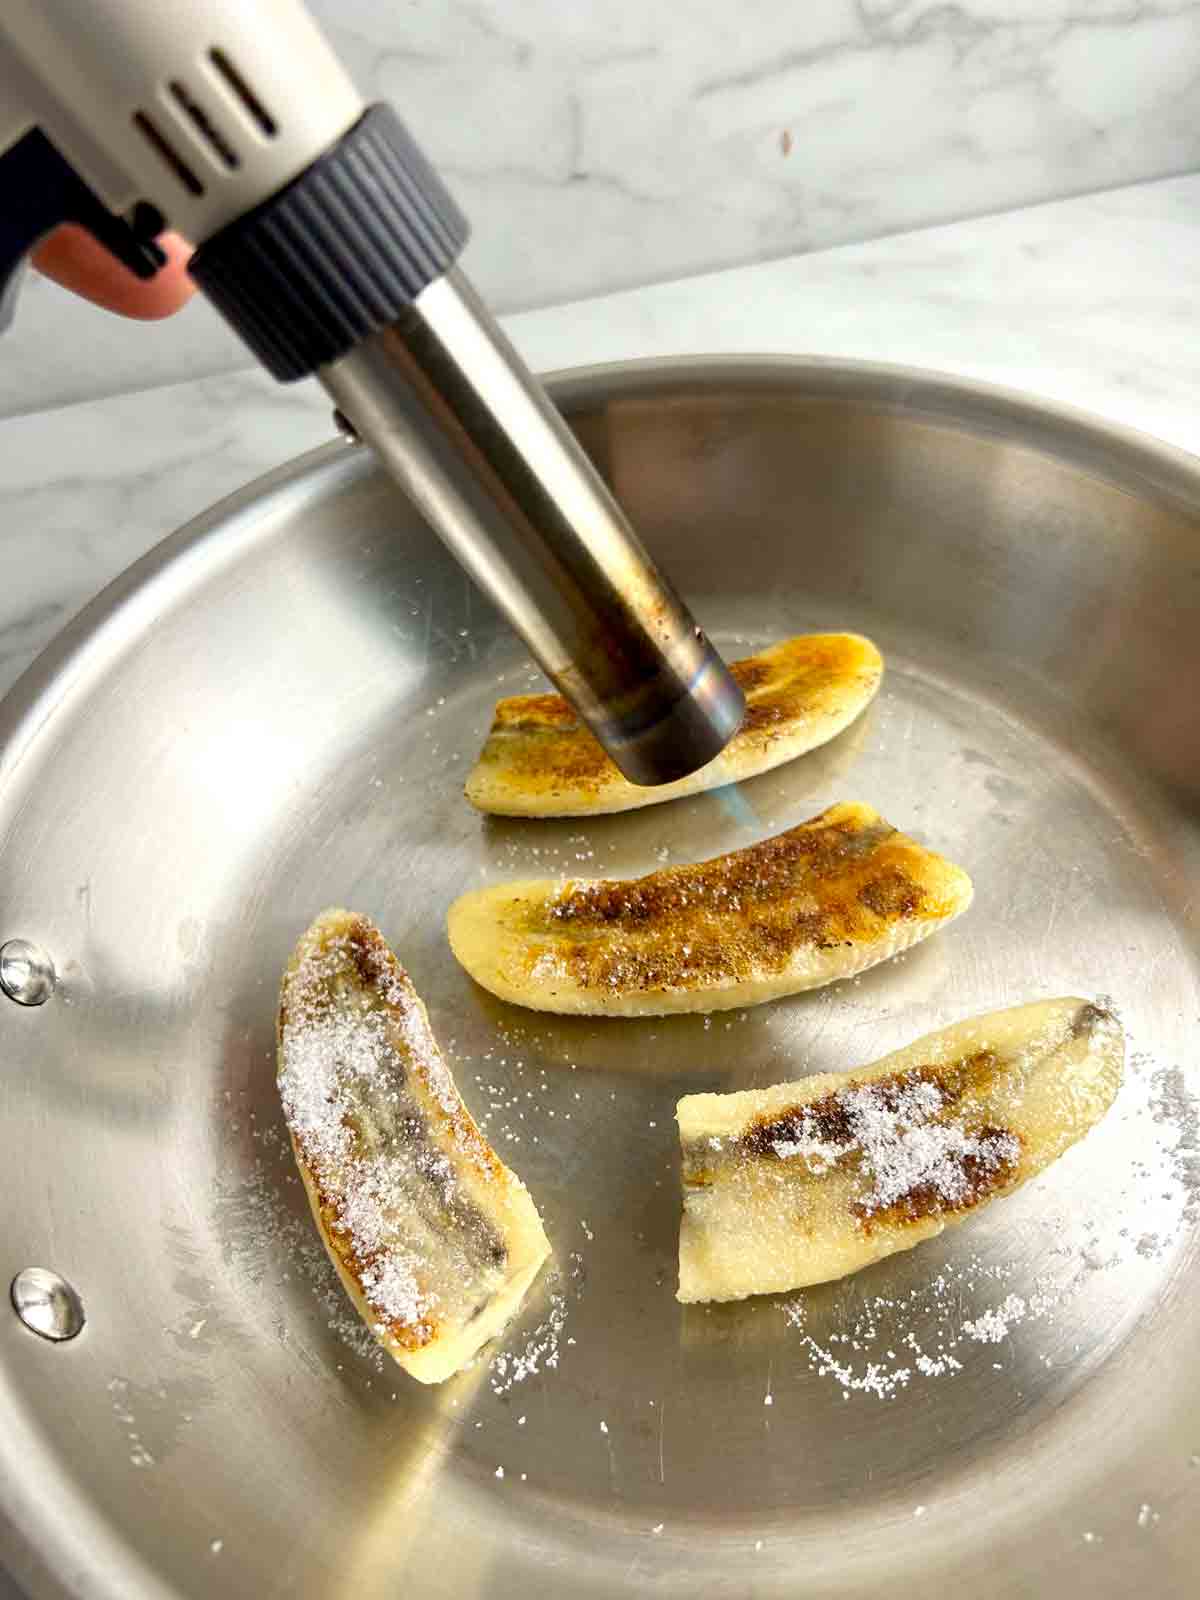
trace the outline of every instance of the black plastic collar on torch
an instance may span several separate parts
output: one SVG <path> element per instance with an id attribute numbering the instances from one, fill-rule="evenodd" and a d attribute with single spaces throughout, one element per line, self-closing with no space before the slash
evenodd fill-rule
<path id="1" fill-rule="evenodd" d="M 293 381 L 340 357 L 369 334 L 390 323 L 459 257 L 470 233 L 466 219 L 394 111 L 382 104 L 371 107 L 339 142 L 286 187 L 209 238 L 192 257 L 188 270 L 213 304 L 277 379 Z"/>

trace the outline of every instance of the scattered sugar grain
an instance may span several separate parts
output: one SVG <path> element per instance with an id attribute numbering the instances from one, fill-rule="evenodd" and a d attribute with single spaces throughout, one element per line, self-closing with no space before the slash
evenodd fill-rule
<path id="1" fill-rule="evenodd" d="M 522 1347 L 516 1350 L 503 1350 L 492 1356 L 489 1366 L 492 1390 L 497 1396 L 506 1394 L 514 1386 L 543 1371 L 557 1368 L 560 1357 L 560 1340 L 566 1322 L 567 1304 L 565 1295 L 552 1291 L 547 1316 L 530 1334 Z M 574 1344 L 574 1339 L 568 1339 L 566 1344 Z"/>
<path id="2" fill-rule="evenodd" d="M 998 1343 L 1009 1335 L 1010 1327 L 1019 1323 L 1024 1319 L 1027 1309 L 1025 1300 L 1014 1294 L 1009 1294 L 1001 1306 L 986 1311 L 978 1318 L 962 1323 L 962 1331 L 970 1339 L 983 1343 Z"/>
<path id="3" fill-rule="evenodd" d="M 781 1306 L 788 1322 L 799 1334 L 812 1371 L 837 1383 L 844 1399 L 856 1392 L 891 1401 L 916 1378 L 951 1379 L 964 1370 L 961 1350 L 972 1343 L 996 1343 L 1021 1321 L 1038 1321 L 1058 1308 L 1069 1295 L 1060 1285 L 1040 1284 L 1026 1297 L 1011 1295 L 971 1317 L 965 1314 L 964 1297 L 994 1285 L 1001 1288 L 1012 1267 L 986 1265 L 974 1256 L 962 1265 L 945 1267 L 930 1283 L 919 1285 L 894 1299 L 878 1296 L 861 1301 L 851 1323 L 819 1340 L 808 1326 L 804 1296 L 798 1295 Z M 891 1332 L 892 1342 L 884 1344 L 885 1332 Z"/>

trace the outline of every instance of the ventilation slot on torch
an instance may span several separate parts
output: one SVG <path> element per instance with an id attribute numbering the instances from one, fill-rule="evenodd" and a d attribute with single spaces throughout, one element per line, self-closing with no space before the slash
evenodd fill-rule
<path id="1" fill-rule="evenodd" d="M 143 111 L 133 113 L 132 120 L 142 135 L 190 194 L 197 196 L 204 194 L 204 185 L 158 128 Z"/>
<path id="2" fill-rule="evenodd" d="M 208 53 L 209 62 L 261 132 L 268 137 L 274 137 L 278 131 L 278 124 L 240 72 L 224 51 L 214 47 Z"/>
<path id="3" fill-rule="evenodd" d="M 239 156 L 213 122 L 205 109 L 189 92 L 180 80 L 172 80 L 169 85 L 170 94 L 189 119 L 201 137 L 224 165 L 232 171 L 240 165 Z"/>

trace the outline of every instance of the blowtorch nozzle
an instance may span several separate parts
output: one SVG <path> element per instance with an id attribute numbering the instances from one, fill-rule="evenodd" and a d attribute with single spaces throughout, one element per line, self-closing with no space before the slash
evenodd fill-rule
<path id="1" fill-rule="evenodd" d="M 652 561 L 566 424 L 459 272 L 454 267 L 421 294 L 406 314 L 318 372 L 321 381 L 357 434 L 368 442 L 465 567 L 513 624 L 557 688 L 570 699 L 627 778 L 645 786 L 673 781 L 716 758 L 739 725 L 744 711 L 741 692 L 720 658 Z"/>

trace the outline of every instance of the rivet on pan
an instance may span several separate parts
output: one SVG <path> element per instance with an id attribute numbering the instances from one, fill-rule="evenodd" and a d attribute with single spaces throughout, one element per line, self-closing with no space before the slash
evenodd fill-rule
<path id="1" fill-rule="evenodd" d="M 13 1307 L 24 1326 L 45 1339 L 57 1342 L 73 1339 L 81 1332 L 86 1320 L 83 1306 L 77 1291 L 57 1273 L 40 1267 L 27 1267 L 19 1272 L 12 1282 L 10 1294 Z"/>
<path id="2" fill-rule="evenodd" d="M 17 938 L 0 945 L 0 988 L 12 1000 L 24 1006 L 39 1006 L 49 999 L 55 988 L 56 976 L 53 962 L 43 949 L 30 941 Z"/>

